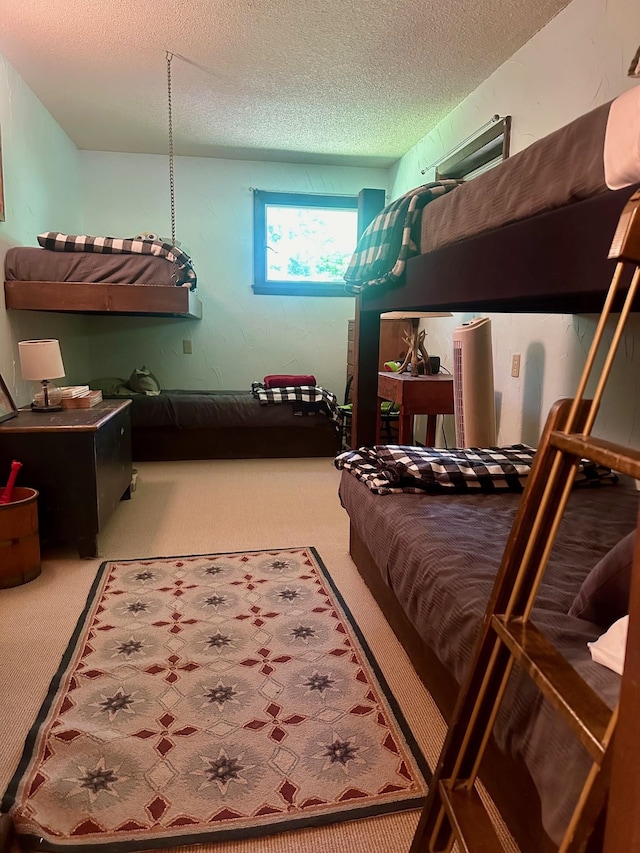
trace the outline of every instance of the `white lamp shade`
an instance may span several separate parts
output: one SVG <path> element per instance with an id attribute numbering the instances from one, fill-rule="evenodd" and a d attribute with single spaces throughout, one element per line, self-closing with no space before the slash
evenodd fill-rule
<path id="1" fill-rule="evenodd" d="M 60 349 L 59 341 L 55 339 L 44 339 L 42 340 L 34 340 L 22 341 L 18 343 L 22 377 L 26 380 L 44 380 L 60 378 L 65 376 L 65 372 Z"/>

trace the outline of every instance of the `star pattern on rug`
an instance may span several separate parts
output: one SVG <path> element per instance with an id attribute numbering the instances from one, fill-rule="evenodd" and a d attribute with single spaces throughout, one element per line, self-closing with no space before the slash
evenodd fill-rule
<path id="1" fill-rule="evenodd" d="M 315 671 L 303 682 L 304 686 L 308 688 L 308 693 L 316 693 L 321 695 L 324 700 L 326 691 L 335 690 L 337 686 L 336 680 L 331 673 L 321 673 Z"/>
<path id="2" fill-rule="evenodd" d="M 101 712 L 106 713 L 108 718 L 109 722 L 113 722 L 119 713 L 134 714 L 133 706 L 135 702 L 135 698 L 137 691 L 127 692 L 123 687 L 119 687 L 113 694 L 101 693 L 99 702 L 89 703 Z"/>
<path id="3" fill-rule="evenodd" d="M 87 794 L 90 802 L 95 803 L 99 795 L 103 793 L 115 798 L 120 797 L 116 784 L 128 780 L 128 777 L 119 775 L 120 765 L 108 766 L 105 758 L 101 757 L 92 769 L 78 764 L 78 776 L 65 780 L 76 784 L 71 788 L 69 795 L 83 792 Z"/>
<path id="4" fill-rule="evenodd" d="M 233 684 L 225 684 L 219 679 L 216 685 L 205 689 L 204 696 L 205 700 L 203 707 L 215 705 L 220 713 L 228 709 L 228 703 L 239 705 L 239 698 L 242 694 L 237 691 L 237 682 Z"/>
<path id="5" fill-rule="evenodd" d="M 204 777 L 204 781 L 199 785 L 199 790 L 205 789 L 211 785 L 216 785 L 222 794 L 226 795 L 230 784 L 247 785 L 247 779 L 241 774 L 253 770 L 253 765 L 243 763 L 244 754 L 240 753 L 236 756 L 230 756 L 224 747 L 220 747 L 217 757 L 199 756 L 205 765 L 203 769 L 194 771 L 195 775 Z"/>

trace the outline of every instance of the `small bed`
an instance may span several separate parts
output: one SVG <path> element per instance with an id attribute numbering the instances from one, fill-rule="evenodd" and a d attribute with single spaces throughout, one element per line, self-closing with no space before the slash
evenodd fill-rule
<path id="1" fill-rule="evenodd" d="M 452 311 L 600 313 L 617 263 L 608 257 L 623 208 L 640 185 L 640 86 L 509 159 L 495 169 L 427 204 L 412 234 L 422 253 L 409 257 L 396 282 L 365 285 L 357 291 L 354 351 L 356 381 L 353 396 L 352 447 L 375 445 L 380 313 L 394 311 Z M 473 637 L 468 624 L 476 626 L 509 530 L 518 499 L 514 496 L 374 496 L 349 474 L 343 473 L 339 494 L 351 520 L 351 556 L 444 715 L 450 719 Z M 507 727 L 491 745 L 480 772 L 523 850 L 532 853 L 551 850 L 566 808 L 567 783 L 584 767 L 555 734 L 551 740 L 523 705 L 529 694 L 516 691 L 514 731 Z M 603 501 L 602 517 L 585 505 L 566 518 L 554 554 L 571 553 L 574 573 L 570 578 L 553 566 L 542 595 L 543 622 L 577 670 L 589 681 L 595 665 L 584 655 L 589 624 L 561 618 L 559 635 L 553 626 L 588 570 L 618 534 L 622 519 L 632 527 L 637 515 L 637 492 L 627 509 L 618 509 L 617 500 L 626 501 L 618 486 L 572 496 L 574 505 L 597 498 Z M 453 583 L 448 590 L 419 574 L 430 559 L 460 568 L 460 553 L 473 571 L 482 562 L 471 584 Z M 608 828 L 620 846 L 637 802 L 637 786 L 628 785 L 620 803 L 610 802 Z M 621 720 L 638 710 L 632 692 L 638 672 L 636 660 L 622 681 Z M 536 758 L 526 754 L 528 741 L 537 739 L 551 759 L 562 756 L 546 784 Z M 614 703 L 621 681 L 614 673 L 596 676 L 595 688 L 609 704 Z M 640 739 L 626 723 L 622 753 L 633 765 L 640 753 Z M 360 208 L 365 214 L 362 231 L 379 211 L 366 210 L 375 193 L 363 189 Z M 435 589 L 429 608 L 435 623 L 420 621 L 420 611 L 431 594 L 427 588 Z M 452 618 L 440 637 L 435 635 L 440 617 Z M 609 116 L 627 115 L 612 133 Z M 608 500 L 615 500 L 618 516 L 605 514 Z M 621 294 L 631 275 L 630 264 L 623 274 Z M 616 792 L 620 794 L 622 780 L 618 774 Z M 534 203 L 525 211 L 526 199 Z"/>
<path id="2" fill-rule="evenodd" d="M 132 453 L 134 461 L 152 461 L 198 459 L 317 457 L 333 457 L 339 450 L 340 437 L 335 423 L 323 412 L 312 412 L 290 403 L 263 405 L 248 391 L 204 391 L 166 390 L 155 396 L 139 394 L 132 397 L 131 415 L 132 425 Z"/>
<path id="3" fill-rule="evenodd" d="M 86 313 L 133 314 L 155 316 L 171 316 L 196 319 L 202 318 L 202 305 L 190 281 L 183 282 L 177 274 L 175 265 L 164 258 L 148 254 L 116 253 L 112 254 L 83 251 L 56 251 L 44 248 L 26 247 L 12 247 L 7 253 L 5 261 L 5 299 L 7 309 Z"/>
<path id="4" fill-rule="evenodd" d="M 459 688 L 470 664 L 476 639 L 519 500 L 518 494 L 375 495 L 351 474 L 343 471 L 338 494 L 350 520 L 350 552 L 359 570 L 406 649 L 418 673 L 447 719 L 451 717 Z M 481 774 L 524 852 L 535 853 L 551 850 L 564 829 L 581 780 L 589 766 L 586 755 L 529 682 L 514 673 Z M 631 486 L 621 485 L 574 489 L 545 576 L 533 619 L 589 684 L 612 706 L 619 695 L 620 677 L 591 660 L 586 644 L 603 632 L 600 626 L 566 615 L 585 577 L 602 556 L 635 527 L 639 493 Z M 562 755 L 563 774 L 557 774 L 557 755 Z"/>

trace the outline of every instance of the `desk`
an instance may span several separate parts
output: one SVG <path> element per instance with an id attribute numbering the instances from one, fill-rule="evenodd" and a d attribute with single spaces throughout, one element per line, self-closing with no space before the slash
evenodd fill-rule
<path id="1" fill-rule="evenodd" d="M 38 490 L 39 529 L 42 539 L 70 541 L 76 544 L 81 557 L 97 557 L 97 536 L 121 499 L 129 497 L 132 471 L 131 455 L 130 400 L 108 400 L 88 409 L 71 409 L 53 413 L 35 413 L 28 409 L 20 410 L 16 417 L 0 423 L 0 471 L 8 472 L 13 458 L 23 462 L 18 483 Z"/>
<path id="2" fill-rule="evenodd" d="M 437 414 L 454 414 L 453 377 L 443 374 L 437 374 L 414 377 L 409 373 L 378 372 L 378 398 L 376 436 L 376 442 L 380 442 L 381 429 L 380 404 L 383 400 L 391 401 L 399 405 L 399 444 L 404 445 L 413 445 L 413 415 L 428 415 L 426 437 L 426 446 L 431 447 L 435 445 L 436 418 Z"/>

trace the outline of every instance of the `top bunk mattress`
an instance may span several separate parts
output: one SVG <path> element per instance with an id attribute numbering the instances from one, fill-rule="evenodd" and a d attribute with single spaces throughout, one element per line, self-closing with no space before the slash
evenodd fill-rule
<path id="1" fill-rule="evenodd" d="M 32 247 L 13 247 L 7 251 L 5 262 L 5 280 L 20 281 L 74 282 L 175 286 L 177 281 L 175 265 L 164 258 L 144 254 L 96 254 L 88 252 L 62 252 Z"/>
<path id="2" fill-rule="evenodd" d="M 491 170 L 435 200 L 424 209 L 421 220 L 419 243 L 420 252 L 425 253 L 523 219 L 613 190 L 625 188 L 640 181 L 640 87 L 635 87 L 613 101 L 597 108 L 537 141 Z"/>

